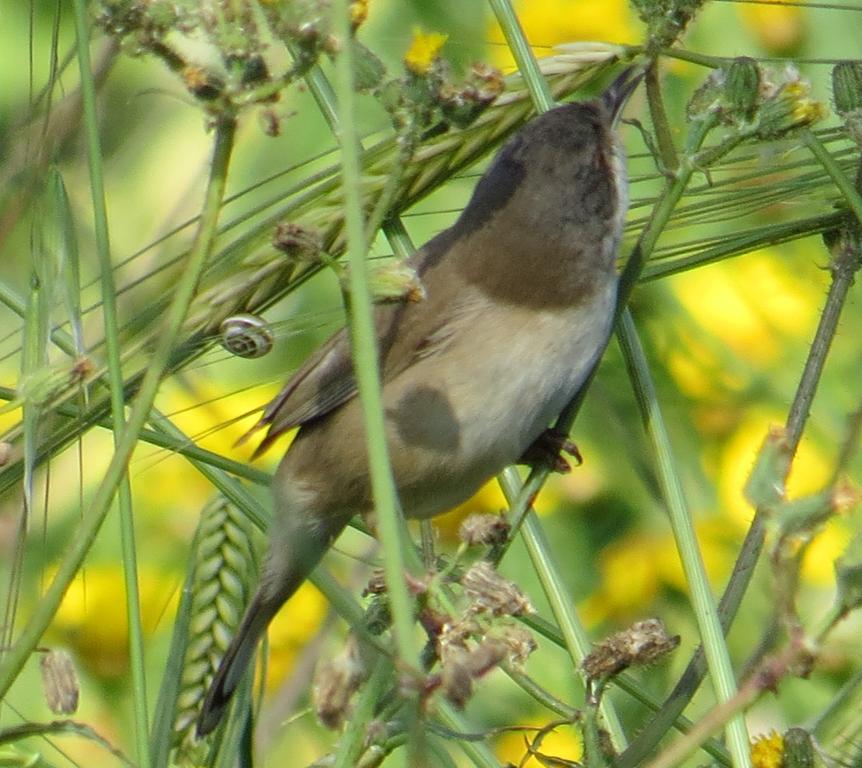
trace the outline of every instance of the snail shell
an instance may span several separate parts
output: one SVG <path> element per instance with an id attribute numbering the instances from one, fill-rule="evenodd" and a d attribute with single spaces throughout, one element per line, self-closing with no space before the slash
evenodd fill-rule
<path id="1" fill-rule="evenodd" d="M 220 325 L 220 343 L 228 351 L 234 355 L 246 358 L 256 358 L 264 356 L 272 349 L 274 340 L 273 334 L 268 324 L 260 317 L 250 314 L 240 314 L 226 318 Z"/>

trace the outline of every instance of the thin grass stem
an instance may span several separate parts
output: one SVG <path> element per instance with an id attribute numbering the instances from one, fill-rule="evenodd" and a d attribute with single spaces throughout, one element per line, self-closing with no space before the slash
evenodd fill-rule
<path id="1" fill-rule="evenodd" d="M 737 693 L 735 677 L 698 543 L 679 477 L 663 417 L 646 358 L 630 313 L 626 310 L 622 315 L 617 334 L 645 427 L 655 458 L 657 474 L 691 595 L 691 599 L 712 679 L 714 689 L 719 705 L 731 700 Z M 744 720 L 739 714 L 727 723 L 726 735 L 733 764 L 737 768 L 751 768 L 748 734 Z"/>
<path id="2" fill-rule="evenodd" d="M 102 304 L 114 444 L 117 451 L 125 429 L 125 403 L 121 351 L 117 321 L 117 304 L 112 267 L 95 87 L 89 53 L 90 32 L 87 2 L 75 0 L 74 9 L 83 114 L 83 126 L 87 144 L 97 257 L 100 265 Z M 143 634 L 131 490 L 127 469 L 123 468 L 119 478 L 117 489 L 127 616 L 136 748 L 138 762 L 144 768 L 151 766 Z"/>
<path id="3" fill-rule="evenodd" d="M 389 459 L 384 422 L 378 354 L 367 270 L 367 249 L 361 190 L 359 146 L 354 124 L 355 102 L 352 49 L 350 44 L 349 13 L 347 0 L 337 0 L 333 5 L 333 25 L 344 44 L 336 60 L 336 84 L 344 193 L 348 251 L 350 263 L 350 326 L 357 386 L 364 413 L 370 477 L 379 533 L 384 554 L 384 574 L 393 612 L 393 633 L 400 660 L 410 668 L 419 668 L 411 641 L 413 624 L 412 607 L 405 580 L 404 544 L 401 533 L 403 525 Z"/>
<path id="4" fill-rule="evenodd" d="M 61 561 L 56 575 L 37 605 L 28 623 L 0 666 L 0 698 L 4 697 L 52 621 L 66 591 L 78 572 L 104 520 L 138 439 L 138 434 L 146 422 L 162 378 L 167 369 L 184 320 L 205 264 L 212 250 L 235 135 L 235 117 L 231 114 L 220 114 L 216 120 L 215 143 L 206 194 L 198 231 L 185 269 L 177 284 L 172 302 L 167 313 L 164 329 L 160 335 L 121 439 L 91 502 L 90 506 Z"/>

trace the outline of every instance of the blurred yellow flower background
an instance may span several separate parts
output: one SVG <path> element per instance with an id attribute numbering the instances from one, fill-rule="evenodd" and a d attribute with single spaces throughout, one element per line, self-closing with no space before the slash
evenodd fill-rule
<path id="1" fill-rule="evenodd" d="M 743 491 L 769 427 L 783 424 L 830 285 L 828 254 L 817 237 L 766 248 L 637 287 L 631 306 L 650 361 L 711 587 L 716 595 L 724 588 L 754 511 Z M 584 465 L 551 477 L 533 504 L 549 537 L 556 566 L 592 639 L 646 616 L 665 616 L 689 647 L 698 643 L 683 571 L 656 480 L 655 465 L 619 351 L 612 341 L 572 435 L 584 454 Z M 207 152 L 202 116 L 150 74 L 145 61 L 124 62 L 105 99 L 105 132 L 121 154 L 107 157 L 117 253 L 133 252 L 190 214 Z M 150 708 L 154 708 L 189 554 L 201 510 L 213 494 L 213 485 L 180 453 L 140 443 L 130 465 Z M 127 748 L 132 742 L 129 643 L 117 514 L 110 515 L 84 571 L 65 596 L 45 643 L 70 648 L 83 679 L 84 706 L 98 713 L 99 727 Z M 257 441 L 236 445 L 285 378 L 320 338 L 284 332 L 272 354 L 259 360 L 232 359 L 218 347 L 163 384 L 156 405 L 195 445 L 245 466 Z M 509 71 L 515 64 L 493 14 L 452 3 L 397 5 L 358 2 L 351 5 L 363 44 L 421 78 L 437 56 L 453 57 L 455 69 L 481 58 Z M 851 305 L 786 486 L 789 500 L 818 492 L 832 481 L 846 414 L 854 407 L 858 310 Z M 38 518 L 29 542 L 46 539 L 24 578 L 43 587 L 58 564 L 72 532 L 102 476 L 113 451 L 111 431 L 99 428 L 53 462 L 47 476 L 51 513 L 44 531 Z M 528 768 L 583 759 L 577 727 L 559 727 L 542 738 L 538 756 L 524 759 L 535 732 L 504 731 L 509 724 L 543 727 L 550 716 L 498 671 L 483 681 L 465 716 L 496 734 L 486 740 L 500 760 Z M 775 57 L 795 54 L 829 29 L 802 8 L 775 3 L 707 4 L 704 27 L 692 31 L 692 47 L 722 44 L 728 52 Z M 536 55 L 548 55 L 555 44 L 595 40 L 642 45 L 644 26 L 626 0 L 515 0 L 514 7 Z M 335 140 L 323 132 L 306 89 L 282 102 L 287 138 L 277 145 L 258 135 L 255 121 L 244 122 L 232 191 L 256 188 L 262 177 L 330 149 Z M 306 583 L 271 623 L 264 707 L 290 682 L 298 658 L 316 637 L 323 655 L 344 630 L 343 621 L 324 621 L 332 610 L 319 590 Z M 848 517 L 832 520 L 819 531 L 804 557 L 799 605 L 819 609 L 832 599 L 835 560 L 842 554 L 857 522 Z M 525 670 L 557 697 L 578 708 L 584 699 L 577 672 L 549 642 L 530 658 Z M 452 556 L 462 519 L 475 512 L 500 513 L 508 506 L 495 480 L 489 482 L 471 499 L 433 522 L 439 554 Z M 669 60 L 662 63 L 673 130 L 683 136 L 684 102 L 704 76 L 702 68 Z M 336 737 L 315 730 L 310 713 L 265 736 L 289 756 L 317 752 Z M 285 327 L 303 313 L 324 313 L 338 298 L 334 278 L 325 287 L 313 282 L 270 311 Z M 773 582 L 766 557 L 738 622 L 752 638 L 771 616 Z M 535 602 L 542 619 L 552 616 L 527 555 L 515 545 L 501 567 Z M 637 131 L 623 127 L 633 163 L 645 163 L 646 189 L 633 186 L 643 206 L 651 205 L 664 182 Z M 417 231 L 453 220 L 458 204 L 443 194 L 405 223 Z M 83 221 L 90 221 L 83 159 L 63 157 L 79 189 L 74 196 Z M 776 174 L 800 159 L 803 149 L 792 142 L 764 162 Z M 358 547 L 325 560 L 342 578 L 346 558 L 364 578 L 364 550 Z M 776 740 L 767 736 L 751 746 L 756 767 L 774 768 Z M 642 672 L 655 691 L 686 662 L 681 653 L 659 669 Z M 735 219 L 712 221 L 706 212 L 691 230 L 708 227 L 716 240 L 735 231 Z M 5 501 L 0 537 L 11 542 L 20 499 Z M 142 121 L 151 107 L 160 124 L 146 123 L 147 135 L 133 133 L 117 104 Z M 254 466 L 272 472 L 292 438 L 288 435 Z M 764 708 L 774 720 L 793 719 L 800 707 L 776 701 Z M 156 269 L 163 254 L 155 252 L 125 268 L 143 274 Z M 44 704 L 21 684 L 11 699 L 26 701 L 41 716 Z M 785 215 L 784 204 L 749 213 L 767 222 Z M 854 659 L 830 658 L 833 686 Z M 243 479 L 249 491 L 268 509 L 269 491 Z M 22 618 L 33 609 L 28 600 L 44 591 L 38 587 L 23 591 Z M 18 410 L 0 416 L 0 426 L 14 425 L 21 417 Z M 13 387 L 20 370 L 11 364 L 1 370 Z M 648 110 L 641 102 L 631 114 L 648 124 Z"/>

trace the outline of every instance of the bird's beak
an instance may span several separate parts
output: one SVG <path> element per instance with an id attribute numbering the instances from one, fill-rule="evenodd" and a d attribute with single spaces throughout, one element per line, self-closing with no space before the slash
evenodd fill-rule
<path id="1" fill-rule="evenodd" d="M 611 118 L 612 125 L 616 123 L 629 97 L 643 78 L 645 73 L 644 69 L 639 66 L 630 66 L 623 71 L 604 91 L 601 98 Z"/>

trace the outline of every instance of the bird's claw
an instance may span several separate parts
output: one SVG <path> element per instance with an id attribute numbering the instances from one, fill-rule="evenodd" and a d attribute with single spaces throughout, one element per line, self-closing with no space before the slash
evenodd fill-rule
<path id="1" fill-rule="evenodd" d="M 552 471 L 562 474 L 570 473 L 571 465 L 563 454 L 567 454 L 575 460 L 577 466 L 583 465 L 583 458 L 576 444 L 569 439 L 567 435 L 554 429 L 546 429 L 522 455 L 522 462 L 527 464 L 542 463 L 549 465 Z"/>

